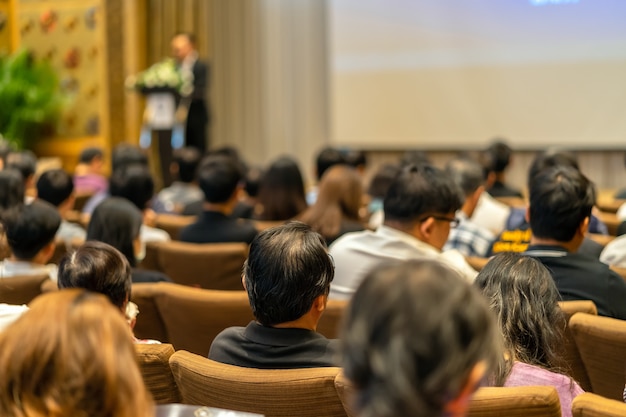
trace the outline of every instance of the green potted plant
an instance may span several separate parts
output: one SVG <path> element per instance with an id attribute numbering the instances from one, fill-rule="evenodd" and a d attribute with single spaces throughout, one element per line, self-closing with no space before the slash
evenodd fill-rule
<path id="1" fill-rule="evenodd" d="M 0 136 L 18 148 L 31 148 L 36 141 L 44 137 L 54 134 L 56 124 L 61 114 L 63 106 L 63 97 L 60 90 L 58 77 L 54 70 L 48 62 L 35 60 L 27 50 L 21 50 L 12 55 L 0 56 Z"/>

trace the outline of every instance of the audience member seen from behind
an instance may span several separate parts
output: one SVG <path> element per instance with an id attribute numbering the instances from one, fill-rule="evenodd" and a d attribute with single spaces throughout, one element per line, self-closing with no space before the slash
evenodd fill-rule
<path id="1" fill-rule="evenodd" d="M 304 368 L 336 366 L 337 341 L 328 339 L 316 332 L 317 325 L 325 309 L 330 285 L 335 272 L 323 238 L 301 222 L 291 222 L 261 232 L 251 245 L 248 259 L 244 265 L 242 280 L 256 321 L 251 322 L 247 327 L 232 327 L 223 331 L 213 340 L 208 358 L 224 363 L 244 367 L 274 369 Z"/>
<path id="2" fill-rule="evenodd" d="M 198 186 L 196 182 L 196 174 L 197 168 L 201 159 L 201 154 L 196 148 L 190 147 L 184 147 L 173 151 L 173 161 L 170 168 L 171 176 L 176 179 L 170 186 L 163 189 L 157 194 L 152 205 L 153 209 L 157 212 L 174 213 L 182 213 L 189 204 L 192 204 L 203 200 L 202 190 Z"/>
<path id="3" fill-rule="evenodd" d="M 523 252 L 527 249 L 531 236 L 531 226 L 527 219 L 527 208 L 513 208 L 507 222 L 507 228 L 497 238 L 492 247 L 491 254 L 495 254 L 505 252 Z M 576 157 L 573 153 L 555 149 L 542 152 L 537 154 L 529 169 L 527 180 L 529 190 L 534 177 L 540 173 L 550 168 L 557 167 L 566 167 L 579 170 L 578 163 Z M 598 258 L 602 250 L 602 246 L 589 238 L 585 238 L 578 250 L 578 253 Z M 592 232 L 591 228 L 595 228 L 595 232 L 606 234 L 606 226 L 598 221 L 592 214 L 590 220 L 589 231 Z"/>
<path id="4" fill-rule="evenodd" d="M 56 245 L 55 236 L 61 223 L 61 217 L 55 208 L 48 203 L 41 201 L 34 201 L 30 204 L 24 205 L 19 211 L 2 219 L 4 229 L 7 241 L 12 253 L 10 257 L 0 264 L 0 277 L 10 277 L 28 275 L 48 275 L 52 280 L 56 281 L 57 270 L 56 265 L 48 264 L 54 253 Z"/>
<path id="5" fill-rule="evenodd" d="M 336 165 L 347 163 L 344 156 L 338 149 L 331 147 L 324 147 L 317 155 L 315 165 L 315 177 L 318 184 L 327 170 Z M 306 197 L 306 201 L 308 205 L 314 204 L 317 198 L 318 190 L 318 186 L 314 185 L 307 190 Z"/>
<path id="6" fill-rule="evenodd" d="M 559 293 L 549 271 L 538 260 L 513 253 L 496 255 L 481 271 L 473 284 L 484 294 L 496 316 L 504 339 L 505 351 L 493 379 L 495 384 L 508 387 L 529 386 L 554 386 L 558 392 L 563 416 L 572 416 L 571 407 L 573 399 L 584 391 L 570 377 L 560 372 L 559 365 L 563 364 L 558 348 L 562 345 L 566 319 L 558 305 Z"/>
<path id="7" fill-rule="evenodd" d="M 13 169 L 19 171 L 22 176 L 26 198 L 25 196 L 25 202 L 31 202 L 36 194 L 35 185 L 35 175 L 37 163 L 36 156 L 30 151 L 15 151 L 10 153 L 6 156 L 5 169 Z"/>
<path id="8" fill-rule="evenodd" d="M 140 237 L 140 231 L 142 224 L 142 216 L 140 211 L 126 199 L 111 197 L 102 202 L 96 209 L 92 215 L 87 230 L 87 239 L 106 243 L 120 251 L 124 256 L 132 268 L 132 282 L 150 282 L 171 281 L 167 276 L 160 272 L 140 269 L 136 266 L 145 258 L 145 244 Z"/>
<path id="9" fill-rule="evenodd" d="M 182 229 L 180 233 L 180 241 L 196 243 L 251 242 L 258 233 L 250 221 L 232 218 L 232 213 L 239 200 L 241 192 L 241 183 L 242 175 L 240 169 L 233 159 L 225 156 L 217 155 L 208 157 L 202 161 L 198 170 L 198 183 L 204 194 L 204 210 L 196 222 Z"/>
<path id="10" fill-rule="evenodd" d="M 115 308 L 101 295 L 78 290 L 66 290 L 43 295 L 32 301 L 30 310 L 0 334 L 0 366 L 3 371 L 0 381 L 0 416 L 11 417 L 39 416 L 146 417 L 155 415 L 153 402 L 145 386 L 136 361 L 136 356 L 128 326 Z"/>
<path id="11" fill-rule="evenodd" d="M 148 168 L 148 158 L 144 151 L 137 146 L 126 143 L 121 143 L 113 149 L 111 157 L 111 177 L 132 165 L 142 165 Z M 107 188 L 95 194 L 88 200 L 83 208 L 83 213 L 91 214 L 95 208 L 101 201 L 110 196 Z"/>
<path id="12" fill-rule="evenodd" d="M 595 258 L 577 253 L 587 233 L 592 209 L 595 203 L 595 189 L 592 183 L 576 169 L 564 167 L 549 168 L 534 176 L 530 184 L 530 205 L 528 213 L 532 233 L 531 242 L 525 254 L 538 259 L 550 270 L 563 300 L 590 300 L 594 302 L 600 315 L 626 320 L 626 282 L 606 265 Z"/>
<path id="13" fill-rule="evenodd" d="M 392 261 L 430 258 L 440 260 L 458 271 L 471 282 L 477 273 L 467 262 L 462 254 L 456 250 L 442 251 L 452 227 L 457 221 L 454 213 L 461 207 L 459 190 L 448 175 L 443 171 L 431 165 L 406 166 L 390 185 L 384 200 L 384 223 L 374 231 L 367 230 L 359 232 L 348 233 L 337 239 L 330 247 L 330 252 L 334 259 L 336 268 L 336 278 L 331 287 L 330 297 L 336 299 L 349 299 L 360 284 L 365 275 L 380 264 Z"/>
<path id="14" fill-rule="evenodd" d="M 148 167 L 141 164 L 135 164 L 126 167 L 115 172 L 110 181 L 110 197 L 122 197 L 134 204 L 142 212 L 142 226 L 140 232 L 140 237 L 143 242 L 162 242 L 171 240 L 169 234 L 163 230 L 154 227 L 156 220 L 155 212 L 148 206 L 154 195 L 154 182 L 152 176 Z"/>
<path id="15" fill-rule="evenodd" d="M 254 166 L 248 169 L 244 179 L 244 184 L 243 189 L 244 193 L 243 197 L 240 197 L 230 217 L 238 218 L 251 219 L 255 218 L 255 211 L 258 205 L 258 194 L 261 180 L 264 174 L 262 167 Z"/>
<path id="16" fill-rule="evenodd" d="M 368 208 L 369 218 L 368 227 L 374 230 L 378 228 L 384 221 L 383 201 L 388 189 L 401 171 L 400 165 L 396 164 L 385 164 L 380 167 L 371 180 L 367 192 L 369 199 Z"/>
<path id="17" fill-rule="evenodd" d="M 0 170 L 0 218 L 13 212 L 18 211 L 20 207 L 24 205 L 24 192 L 25 192 L 23 179 L 21 173 L 14 169 L 7 169 L 3 170 Z"/>
<path id="18" fill-rule="evenodd" d="M 361 177 L 354 169 L 346 165 L 336 165 L 329 169 L 322 178 L 318 188 L 318 194 L 316 202 L 297 218 L 307 224 L 315 231 L 321 234 L 329 245 L 336 239 L 346 233 L 364 230 L 359 214 L 363 201 L 363 195 Z"/>
<path id="19" fill-rule="evenodd" d="M 424 260 L 385 265 L 369 273 L 354 295 L 345 313 L 340 340 L 343 371 L 356 390 L 353 406 L 359 416 L 391 417 L 396 416 L 466 416 L 470 398 L 495 367 L 502 352 L 501 340 L 494 319 L 482 296 L 454 271 L 436 261 Z"/>
<path id="20" fill-rule="evenodd" d="M 469 158 L 460 158 L 449 161 L 446 166 L 446 170 L 462 193 L 463 203 L 460 209 L 456 212 L 456 216 L 459 221 L 459 225 L 451 230 L 443 250 L 456 249 L 465 256 L 486 257 L 490 249 L 495 237 L 490 231 L 474 223 L 471 218 L 484 191 L 484 177 L 483 166 Z"/>
<path id="21" fill-rule="evenodd" d="M 93 147 L 89 147 L 80 152 L 78 165 L 75 168 L 73 180 L 75 188 L 77 194 L 95 194 L 101 192 L 105 192 L 108 188 L 108 181 L 104 174 L 104 154 L 101 148 Z"/>
<path id="22" fill-rule="evenodd" d="M 487 153 L 490 155 L 493 166 L 494 177 L 493 181 L 487 191 L 492 197 L 516 197 L 521 198 L 523 197 L 520 191 L 505 184 L 506 180 L 506 171 L 511 162 L 512 150 L 503 140 L 497 140 L 487 149 Z"/>
<path id="23" fill-rule="evenodd" d="M 292 219 L 306 209 L 307 205 L 305 197 L 304 184 L 300 169 L 295 161 L 288 157 L 281 157 L 272 163 L 262 179 L 258 198 L 260 206 L 260 211 L 257 217 L 259 220 L 270 221 L 282 221 Z"/>
<path id="24" fill-rule="evenodd" d="M 39 199 L 47 202 L 56 207 L 62 219 L 61 224 L 57 232 L 56 238 L 69 243 L 72 239 L 79 239 L 84 240 L 86 235 L 85 230 L 79 225 L 64 220 L 65 215 L 73 208 L 75 200 L 74 184 L 69 174 L 60 169 L 53 169 L 45 172 L 41 174 L 36 184 L 37 190 L 37 195 Z"/>
<path id="25" fill-rule="evenodd" d="M 65 256 L 59 264 L 59 288 L 63 289 L 70 288 L 79 288 L 105 295 L 116 308 L 126 317 L 131 329 L 134 328 L 138 312 L 137 306 L 131 302 L 132 278 L 131 279 L 132 270 L 125 256 L 112 246 L 102 242 L 88 241 L 72 253 Z M 134 339 L 136 343 L 159 343 L 152 340 L 144 340 Z"/>

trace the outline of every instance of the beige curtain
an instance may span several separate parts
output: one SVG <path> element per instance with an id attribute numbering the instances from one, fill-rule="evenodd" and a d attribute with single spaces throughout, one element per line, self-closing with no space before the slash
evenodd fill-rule
<path id="1" fill-rule="evenodd" d="M 229 0 L 213 2 L 213 58 L 212 103 L 214 120 L 213 125 L 213 146 L 233 145 L 241 149 L 247 160 L 263 164 L 280 154 L 290 154 L 297 157 L 303 165 L 307 178 L 314 155 L 327 141 L 328 124 L 327 115 L 326 0 Z"/>

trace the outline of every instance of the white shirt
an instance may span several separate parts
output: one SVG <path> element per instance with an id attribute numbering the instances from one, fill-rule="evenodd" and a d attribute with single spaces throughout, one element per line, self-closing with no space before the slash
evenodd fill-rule
<path id="1" fill-rule="evenodd" d="M 140 239 L 143 243 L 150 242 L 166 242 L 172 240 L 168 233 L 164 230 L 156 228 L 151 227 L 146 225 L 142 225 L 140 229 Z"/>
<path id="2" fill-rule="evenodd" d="M 612 266 L 616 266 L 622 268 L 626 268 L 626 234 L 621 236 L 617 237 L 606 245 L 600 255 L 600 261 L 604 263 Z"/>
<path id="3" fill-rule="evenodd" d="M 368 230 L 360 232 L 349 233 L 336 240 L 330 247 L 330 253 L 335 263 L 335 276 L 331 286 L 329 297 L 333 299 L 349 299 L 358 287 L 366 274 L 379 265 L 391 261 L 399 261 L 419 259 L 436 259 L 456 270 L 470 281 L 473 281 L 477 273 L 466 261 L 462 254 L 455 250 L 443 252 L 428 244 L 419 240 L 408 234 L 383 225 L 374 232 Z"/>
<path id="4" fill-rule="evenodd" d="M 474 224 L 484 229 L 488 230 L 492 233 L 497 236 L 504 230 L 511 211 L 510 207 L 498 201 L 486 192 L 483 192 L 480 197 L 477 205 L 471 219 Z"/>
<path id="5" fill-rule="evenodd" d="M 57 283 L 57 266 L 53 264 L 42 265 L 25 261 L 11 261 L 10 259 L 6 259 L 0 263 L 0 278 L 11 278 L 16 276 L 48 274 L 51 280 Z"/>
<path id="6" fill-rule="evenodd" d="M 29 310 L 26 305 L 12 305 L 0 303 L 0 332 L 2 332 L 5 328 L 11 324 L 16 320 L 24 313 Z"/>

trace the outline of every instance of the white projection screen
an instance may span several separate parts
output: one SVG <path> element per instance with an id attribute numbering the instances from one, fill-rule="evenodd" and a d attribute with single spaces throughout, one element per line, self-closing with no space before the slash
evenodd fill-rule
<path id="1" fill-rule="evenodd" d="M 626 145 L 626 0 L 329 0 L 330 104 L 331 137 L 334 144 L 369 149 L 470 149 L 484 147 L 495 136 L 505 137 L 516 149 L 540 149 L 549 146 L 566 146 L 579 149 L 623 149 Z"/>

